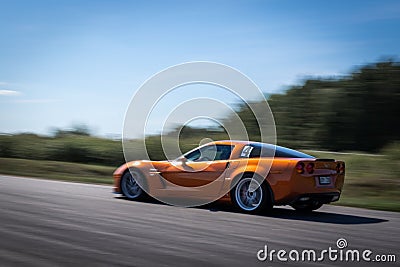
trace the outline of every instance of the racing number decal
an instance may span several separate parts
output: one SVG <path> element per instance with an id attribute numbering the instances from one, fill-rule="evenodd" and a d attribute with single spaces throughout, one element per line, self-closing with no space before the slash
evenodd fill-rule
<path id="1" fill-rule="evenodd" d="M 253 147 L 251 146 L 244 146 L 244 147 L 241 153 L 240 157 L 247 157 L 247 158 L 249 157 L 251 152 L 253 149 Z"/>

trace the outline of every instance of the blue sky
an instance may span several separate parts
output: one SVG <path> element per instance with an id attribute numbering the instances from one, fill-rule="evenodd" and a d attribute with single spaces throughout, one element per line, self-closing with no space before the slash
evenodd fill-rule
<path id="1" fill-rule="evenodd" d="M 155 73 L 172 65 L 190 61 L 213 61 L 229 65 L 245 73 L 266 93 L 281 92 L 289 85 L 301 82 L 304 77 L 311 75 L 322 76 L 339 75 L 349 72 L 356 66 L 377 61 L 386 56 L 398 57 L 400 53 L 400 1 L 178 1 L 0 1 L 0 132 L 33 132 L 45 134 L 53 127 L 65 127 L 79 123 L 88 124 L 98 136 L 119 135 L 122 131 L 124 115 L 131 98 L 143 82 Z M 216 92 L 214 97 L 234 101 L 222 93 Z M 188 92 L 186 98 L 193 94 Z"/>

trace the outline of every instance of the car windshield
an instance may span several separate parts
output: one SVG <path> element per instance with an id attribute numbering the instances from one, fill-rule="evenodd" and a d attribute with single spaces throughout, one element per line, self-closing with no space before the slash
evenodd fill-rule
<path id="1" fill-rule="evenodd" d="M 289 158 L 314 158 L 313 156 L 291 149 L 279 146 L 275 146 L 270 144 L 258 143 L 250 143 L 244 147 L 240 156 L 242 158 L 268 157 Z"/>
<path id="2" fill-rule="evenodd" d="M 202 161 L 227 160 L 230 157 L 233 146 L 229 145 L 223 145 L 217 144 L 219 145 L 208 145 L 182 155 L 189 161 L 199 162 Z"/>

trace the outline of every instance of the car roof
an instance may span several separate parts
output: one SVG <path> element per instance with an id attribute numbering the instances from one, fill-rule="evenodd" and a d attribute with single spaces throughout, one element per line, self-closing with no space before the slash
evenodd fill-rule
<path id="1" fill-rule="evenodd" d="M 221 144 L 244 144 L 242 145 L 249 144 L 265 144 L 269 145 L 266 143 L 264 143 L 252 141 L 235 140 L 217 140 L 219 141 L 214 141 L 210 143 Z"/>
<path id="2" fill-rule="evenodd" d="M 250 145 L 258 147 L 262 147 L 266 149 L 271 149 L 275 152 L 275 156 L 279 155 L 284 155 L 286 156 L 281 156 L 279 157 L 294 158 L 315 158 L 312 156 L 294 149 L 292 149 L 285 147 L 280 146 L 267 143 L 258 142 L 252 141 L 230 140 L 219 140 L 221 141 L 217 141 L 211 142 L 211 143 L 223 145 L 233 145 L 237 144 L 244 145 Z"/>

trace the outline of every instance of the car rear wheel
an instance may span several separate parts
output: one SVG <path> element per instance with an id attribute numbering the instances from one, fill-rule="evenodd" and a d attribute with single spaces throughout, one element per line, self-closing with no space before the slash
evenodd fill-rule
<path id="1" fill-rule="evenodd" d="M 318 209 L 322 207 L 323 204 L 317 201 L 311 201 L 313 202 L 303 203 L 296 203 L 292 205 L 291 206 L 297 211 L 306 212 L 310 212 Z"/>
<path id="2" fill-rule="evenodd" d="M 231 191 L 231 197 L 234 205 L 242 211 L 249 213 L 255 213 L 268 208 L 272 207 L 270 199 L 269 191 L 264 182 L 260 185 L 256 179 L 252 179 L 252 177 L 243 177 Z M 255 187 L 251 190 L 250 185 L 253 180 Z"/>
<path id="3" fill-rule="evenodd" d="M 142 184 L 144 182 L 138 182 L 138 180 L 142 178 L 141 177 L 140 173 L 133 171 L 132 172 L 128 171 L 126 172 L 125 172 L 121 178 L 121 190 L 123 195 L 127 198 L 131 200 L 137 200 L 142 199 L 146 196 L 146 192 L 143 190 L 139 184 L 140 183 Z"/>

